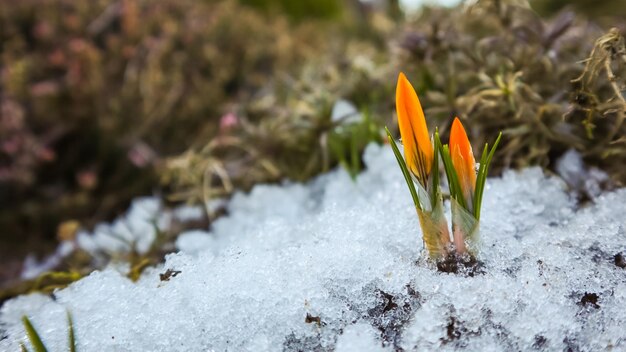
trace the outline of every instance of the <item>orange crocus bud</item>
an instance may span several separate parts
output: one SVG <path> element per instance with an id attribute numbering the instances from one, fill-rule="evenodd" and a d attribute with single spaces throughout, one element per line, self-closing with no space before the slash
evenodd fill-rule
<path id="1" fill-rule="evenodd" d="M 463 196 L 470 211 L 472 210 L 473 199 L 476 183 L 475 159 L 473 155 L 472 148 L 463 125 L 457 117 L 453 122 L 450 134 L 449 147 L 453 166 L 457 174 Z"/>
<path id="2" fill-rule="evenodd" d="M 396 91 L 396 107 L 400 132 L 403 146 L 404 146 L 404 157 L 407 167 L 416 178 L 425 186 L 432 167 L 434 155 L 432 143 L 428 133 L 424 114 L 418 97 L 413 87 L 404 74 L 400 73 L 398 79 Z"/>

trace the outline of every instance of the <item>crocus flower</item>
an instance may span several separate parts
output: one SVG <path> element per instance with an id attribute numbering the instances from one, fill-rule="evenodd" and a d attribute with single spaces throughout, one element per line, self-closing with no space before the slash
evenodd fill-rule
<path id="1" fill-rule="evenodd" d="M 476 183 L 476 176 L 475 161 L 472 148 L 463 125 L 457 117 L 453 122 L 450 134 L 449 147 L 453 166 L 457 174 L 462 194 L 469 211 L 472 211 L 473 199 Z"/>
<path id="2" fill-rule="evenodd" d="M 478 226 L 478 221 L 474 219 L 471 214 L 473 206 L 473 200 L 476 183 L 476 179 L 475 160 L 473 155 L 472 148 L 463 125 L 457 117 L 453 122 L 450 134 L 449 147 L 449 151 L 454 169 L 458 180 L 459 192 L 459 196 L 463 198 L 463 202 L 458 203 L 458 197 L 453 197 L 452 202 L 452 220 L 453 240 L 457 253 L 462 255 L 467 251 L 465 240 L 472 237 L 477 232 Z"/>
<path id="3" fill-rule="evenodd" d="M 424 114 L 420 102 L 414 89 L 404 74 L 400 73 L 398 79 L 396 91 L 396 107 L 401 138 L 404 149 L 404 159 L 401 155 L 389 131 L 387 133 L 395 154 L 413 198 L 422 230 L 424 242 L 432 258 L 439 259 L 447 253 L 449 241 L 449 231 L 443 210 L 443 206 L 439 183 L 438 153 L 435 153 L 432 140 L 428 132 Z M 418 182 L 413 182 L 414 178 Z"/>
<path id="4" fill-rule="evenodd" d="M 436 131 L 434 141 L 429 135 L 424 114 L 416 92 L 404 74 L 399 73 L 396 91 L 396 107 L 401 138 L 404 149 L 404 158 L 388 129 L 387 134 L 396 159 L 402 171 L 414 202 L 422 230 L 424 242 L 431 258 L 437 261 L 450 258 L 466 260 L 468 252 L 470 260 L 474 253 L 478 233 L 481 203 L 488 168 L 501 136 L 500 134 L 490 150 L 486 144 L 479 165 L 475 159 L 467 134 L 460 120 L 456 117 L 452 125 L 449 144 L 443 146 Z M 441 155 L 446 173 L 450 192 L 452 215 L 452 242 L 443 210 L 443 202 L 439 182 L 439 155 Z"/>
<path id="5" fill-rule="evenodd" d="M 457 254 L 463 255 L 468 251 L 467 244 L 474 248 L 477 241 L 479 226 L 480 209 L 488 168 L 500 138 L 499 135 L 491 150 L 485 145 L 480 165 L 476 163 L 471 146 L 465 130 L 459 119 L 455 118 L 451 127 L 449 145 L 442 146 L 440 150 L 446 171 L 450 191 L 452 207 L 452 224 L 453 240 Z M 435 138 L 438 144 L 442 145 L 437 134 Z"/>
<path id="6" fill-rule="evenodd" d="M 423 186 L 426 188 L 429 175 L 432 167 L 434 155 L 432 142 L 429 136 L 424 114 L 418 97 L 413 87 L 404 74 L 400 73 L 398 79 L 396 91 L 396 107 L 401 138 L 404 149 L 404 155 L 407 167 Z"/>

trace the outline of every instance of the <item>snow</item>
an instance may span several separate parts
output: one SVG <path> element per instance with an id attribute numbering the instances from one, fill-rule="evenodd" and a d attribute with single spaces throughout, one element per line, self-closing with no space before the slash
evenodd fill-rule
<path id="1" fill-rule="evenodd" d="M 21 274 L 22 279 L 33 279 L 48 271 L 53 270 L 68 256 L 74 252 L 77 248 L 85 251 L 95 258 L 98 266 L 106 264 L 111 257 L 116 257 L 123 253 L 127 254 L 133 250 L 143 255 L 150 250 L 157 236 L 158 231 L 164 232 L 170 230 L 175 222 L 183 223 L 196 221 L 200 221 L 206 217 L 206 209 L 200 206 L 181 205 L 171 210 L 163 209 L 161 201 L 157 196 L 152 197 L 141 197 L 134 200 L 127 214 L 121 216 L 111 223 L 101 223 L 91 232 L 84 230 L 79 231 L 76 236 L 76 241 L 70 240 L 65 240 L 60 243 L 55 252 L 39 262 L 34 255 L 28 256 L 24 262 L 24 268 Z M 204 238 L 192 236 L 178 239 L 178 250 L 187 243 L 190 243 L 189 251 L 197 251 L 211 239 L 200 241 Z M 223 205 L 224 201 L 220 198 L 207 204 L 208 211 L 214 211 Z"/>
<path id="2" fill-rule="evenodd" d="M 208 231 L 191 231 L 181 235 L 176 244 L 180 252 L 168 255 L 163 265 L 147 269 L 137 283 L 131 282 L 113 267 L 94 273 L 64 289 L 55 292 L 53 298 L 37 294 L 19 297 L 5 303 L 0 310 L 0 351 L 15 351 L 27 339 L 19 317 L 27 313 L 50 350 L 67 351 L 66 309 L 72 313 L 79 351 L 371 351 L 473 350 L 488 351 L 515 350 L 625 350 L 626 342 L 626 270 L 615 265 L 612 256 L 626 250 L 626 232 L 623 219 L 626 212 L 626 189 L 600 194 L 592 204 L 581 209 L 560 178 L 545 176 L 538 167 L 489 179 L 481 219 L 481 272 L 473 276 L 441 273 L 425 259 L 419 226 L 409 193 L 389 147 L 371 146 L 365 152 L 366 169 L 354 183 L 346 172 L 337 169 L 306 184 L 259 185 L 248 194 L 237 193 L 226 206 L 228 215 L 216 220 Z M 151 214 L 164 223 L 170 215 L 151 205 L 140 208 L 155 210 L 148 212 L 130 210 L 125 222 L 141 224 Z M 159 276 L 169 269 L 181 272 L 162 281 Z M 135 229 L 151 233 L 148 227 L 137 225 Z"/>
<path id="3" fill-rule="evenodd" d="M 179 251 L 183 251 L 187 254 L 197 254 L 215 247 L 214 239 L 209 232 L 201 230 L 190 230 L 182 233 L 177 237 L 176 242 L 176 247 Z"/>
<path id="4" fill-rule="evenodd" d="M 344 124 L 357 123 L 362 120 L 362 116 L 358 111 L 355 105 L 349 101 L 344 99 L 338 99 L 333 106 L 331 113 L 331 121 L 335 123 L 340 123 Z"/>
<path id="5" fill-rule="evenodd" d="M 25 258 L 21 276 L 21 278 L 28 280 L 37 278 L 38 276 L 47 271 L 54 270 L 54 268 L 58 267 L 62 260 L 75 250 L 76 246 L 72 241 L 62 241 L 54 253 L 40 262 L 36 258 L 34 254 L 30 254 Z"/>
<path id="6" fill-rule="evenodd" d="M 582 193 L 587 196 L 593 199 L 602 194 L 602 185 L 609 183 L 610 179 L 606 173 L 595 167 L 587 168 L 584 163 L 582 156 L 575 149 L 570 149 L 556 162 L 556 171 L 571 188 L 576 192 Z"/>
<path id="7" fill-rule="evenodd" d="M 388 347 L 384 348 L 381 344 L 377 342 L 377 338 L 378 332 L 371 325 L 364 323 L 359 323 L 347 326 L 342 335 L 338 337 L 335 352 L 382 352 L 391 351 L 392 349 Z"/>
<path id="8" fill-rule="evenodd" d="M 119 218 L 111 224 L 99 224 L 91 234 L 83 230 L 77 234 L 77 242 L 82 249 L 95 256 L 103 252 L 109 254 L 123 252 L 129 252 L 134 249 L 141 254 L 146 253 L 150 248 L 157 235 L 157 231 L 166 228 L 169 224 L 171 220 L 171 215 L 167 213 L 160 214 L 161 204 L 157 197 L 143 197 L 133 201 L 127 215 Z"/>
<path id="9" fill-rule="evenodd" d="M 461 3 L 461 0 L 400 0 L 400 3 L 405 10 L 409 11 L 413 11 L 418 10 L 422 7 L 426 5 L 435 6 L 454 7 Z"/>

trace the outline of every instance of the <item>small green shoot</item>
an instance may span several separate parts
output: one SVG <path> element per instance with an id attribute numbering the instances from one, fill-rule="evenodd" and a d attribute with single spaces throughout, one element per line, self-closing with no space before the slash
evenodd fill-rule
<path id="1" fill-rule="evenodd" d="M 28 317 L 24 315 L 22 319 L 23 324 L 31 344 L 36 352 L 47 352 L 47 349 L 43 343 L 39 334 L 32 324 Z M 75 335 L 73 325 L 73 321 L 71 315 L 69 311 L 67 311 L 68 331 L 68 347 L 70 352 L 76 352 L 76 348 Z M 28 350 L 24 344 L 25 343 L 20 343 L 20 347 L 22 352 L 28 352 Z"/>
<path id="2" fill-rule="evenodd" d="M 365 111 L 361 113 L 362 120 L 353 122 L 348 122 L 344 121 L 340 123 L 332 130 L 328 136 L 327 145 L 331 154 L 350 175 L 354 181 L 361 171 L 362 162 L 361 157 L 361 152 L 370 142 L 381 143 L 379 128 L 371 119 L 369 113 Z"/>
<path id="3" fill-rule="evenodd" d="M 422 210 L 412 178 L 406 165 L 402 155 L 393 137 L 387 127 L 384 128 L 386 132 L 395 157 L 402 172 L 410 192 L 415 205 L 417 209 Z"/>
<path id="4" fill-rule="evenodd" d="M 489 166 L 491 162 L 502 136 L 502 132 L 500 132 L 497 138 L 488 154 L 487 155 L 488 147 L 488 143 L 486 143 L 481 156 L 479 170 L 478 170 L 476 186 L 474 200 L 474 216 L 478 221 L 480 218 L 480 213 L 485 184 L 488 172 Z"/>
<path id="5" fill-rule="evenodd" d="M 76 346 L 74 330 L 73 325 L 73 320 L 69 311 L 67 311 L 68 328 L 68 338 L 69 348 L 70 352 L 76 352 Z"/>
<path id="6" fill-rule="evenodd" d="M 40 337 L 38 333 L 30 321 L 28 317 L 24 315 L 22 319 L 23 324 L 31 344 L 36 352 L 48 352 Z"/>

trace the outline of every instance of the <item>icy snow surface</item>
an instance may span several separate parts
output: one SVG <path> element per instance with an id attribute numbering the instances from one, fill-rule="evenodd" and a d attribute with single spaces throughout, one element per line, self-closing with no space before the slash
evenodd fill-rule
<path id="1" fill-rule="evenodd" d="M 164 266 L 147 270 L 138 283 L 133 283 L 112 268 L 93 274 L 54 294 L 54 299 L 41 295 L 21 296 L 4 304 L 0 311 L 0 351 L 17 351 L 21 342 L 27 340 L 19 317 L 27 313 L 51 351 L 67 351 L 66 309 L 72 312 L 79 351 L 388 351 L 458 350 L 483 351 L 524 350 L 626 350 L 626 270 L 615 265 L 613 256 L 625 250 L 626 189 L 600 195 L 593 205 L 579 210 L 560 179 L 547 177 L 536 167 L 489 180 L 483 206 L 481 259 L 484 273 L 471 276 L 440 273 L 425 261 L 417 218 L 406 186 L 389 147 L 370 146 L 366 152 L 367 169 L 354 183 L 342 169 L 324 175 L 306 185 L 256 186 L 250 194 L 236 194 L 228 205 L 228 215 L 215 222 L 209 232 L 195 231 L 181 236 L 176 244 L 181 252 L 169 255 Z M 162 282 L 159 275 L 169 269 L 181 272 Z"/>
<path id="2" fill-rule="evenodd" d="M 143 254 L 149 251 L 155 240 L 159 231 L 164 232 L 170 230 L 173 224 L 195 221 L 201 221 L 206 214 L 204 207 L 183 205 L 171 210 L 164 210 L 159 197 L 139 197 L 133 201 L 127 213 L 110 223 L 101 223 L 91 232 L 82 230 L 77 233 L 76 241 L 68 240 L 62 241 L 57 248 L 56 252 L 39 262 L 32 255 L 26 258 L 21 276 L 24 279 L 33 279 L 48 271 L 53 270 L 69 255 L 77 248 L 84 250 L 92 256 L 100 268 L 109 260 L 106 258 L 134 251 Z M 185 241 L 181 241 L 182 245 L 189 242 L 190 250 L 198 251 L 202 248 L 200 243 L 189 238 Z M 211 202 L 207 207 L 212 211 L 221 206 L 224 200 L 218 199 Z"/>

